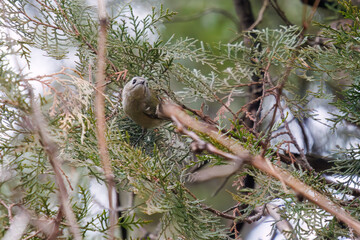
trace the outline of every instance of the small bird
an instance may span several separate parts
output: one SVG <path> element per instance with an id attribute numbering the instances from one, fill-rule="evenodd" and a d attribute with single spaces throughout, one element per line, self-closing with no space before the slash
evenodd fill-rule
<path id="1" fill-rule="evenodd" d="M 141 77 L 133 77 L 124 87 L 122 93 L 122 103 L 125 114 L 129 117 L 136 123 L 142 127 L 144 131 L 143 136 L 147 129 L 156 127 L 162 124 L 164 120 L 159 118 L 156 113 L 160 100 L 149 88 L 146 79 Z"/>

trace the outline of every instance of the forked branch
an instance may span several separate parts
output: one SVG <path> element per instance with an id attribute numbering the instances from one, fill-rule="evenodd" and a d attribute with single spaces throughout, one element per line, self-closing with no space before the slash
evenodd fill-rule
<path id="1" fill-rule="evenodd" d="M 160 117 L 171 119 L 179 126 L 189 128 L 195 131 L 210 137 L 227 149 L 236 156 L 236 159 L 240 159 L 246 163 L 250 164 L 260 170 L 277 179 L 291 188 L 298 194 L 304 197 L 326 211 L 330 213 L 340 221 L 345 223 L 359 235 L 360 235 L 360 222 L 352 217 L 350 214 L 341 207 L 322 194 L 293 176 L 287 171 L 273 164 L 267 159 L 259 155 L 257 156 L 252 155 L 249 151 L 243 148 L 239 142 L 229 137 L 222 135 L 214 126 L 198 121 L 187 114 L 181 107 L 169 102 L 164 102 L 159 106 L 158 113 Z M 191 133 L 191 131 L 185 131 L 180 129 L 184 134 Z M 234 161 L 234 159 L 225 157 L 225 160 Z M 233 172 L 241 170 L 239 169 L 233 169 Z M 216 150 L 211 152 L 216 154 Z"/>

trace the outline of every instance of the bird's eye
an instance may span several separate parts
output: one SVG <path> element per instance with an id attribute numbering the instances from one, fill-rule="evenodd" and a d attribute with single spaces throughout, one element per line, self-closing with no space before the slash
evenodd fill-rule
<path id="1" fill-rule="evenodd" d="M 137 80 L 135 78 L 132 82 L 132 84 L 135 84 Z"/>

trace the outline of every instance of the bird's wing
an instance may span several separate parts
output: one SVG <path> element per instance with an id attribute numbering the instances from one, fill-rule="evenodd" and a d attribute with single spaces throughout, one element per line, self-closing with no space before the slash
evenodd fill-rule
<path id="1" fill-rule="evenodd" d="M 152 98 L 151 101 L 149 101 L 147 102 L 144 110 L 144 114 L 151 118 L 156 119 L 160 119 L 156 113 L 157 107 L 159 103 L 159 99 L 156 96 L 152 95 L 151 98 Z"/>

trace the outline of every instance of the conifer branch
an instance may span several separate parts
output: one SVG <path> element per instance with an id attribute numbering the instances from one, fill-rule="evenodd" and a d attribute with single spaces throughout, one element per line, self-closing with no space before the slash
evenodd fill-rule
<path id="1" fill-rule="evenodd" d="M 62 176 L 61 168 L 60 163 L 62 162 L 59 157 L 59 150 L 57 145 L 52 139 L 48 132 L 48 129 L 39 107 L 36 103 L 34 97 L 33 89 L 27 81 L 26 85 L 29 92 L 31 106 L 32 108 L 32 113 L 30 125 L 33 129 L 33 131 L 39 135 L 40 142 L 49 159 L 49 161 L 54 171 L 55 177 L 55 182 L 58 187 L 59 195 L 58 193 L 61 204 L 59 211 L 59 215 L 62 216 L 63 211 L 69 223 L 70 229 L 74 237 L 74 239 L 79 240 L 81 239 L 80 229 L 77 223 L 75 215 L 71 207 L 69 196 L 68 192 L 66 188 L 65 182 Z M 53 237 L 56 238 L 56 236 Z"/>
<path id="2" fill-rule="evenodd" d="M 107 144 L 106 135 L 105 104 L 105 97 L 104 95 L 106 84 L 105 78 L 106 62 L 107 29 L 108 21 L 106 10 L 105 0 L 98 0 L 98 11 L 100 27 L 98 37 L 98 45 L 97 64 L 96 81 L 95 104 L 96 123 L 97 141 L 98 141 L 99 153 L 106 180 L 108 190 L 109 212 L 109 224 L 110 222 L 109 235 L 110 239 L 115 239 L 115 227 L 117 223 L 117 215 L 115 210 L 115 206 L 116 200 L 114 202 L 114 198 L 113 194 L 115 189 L 114 175 L 112 171 L 112 167 L 108 150 Z"/>
<path id="3" fill-rule="evenodd" d="M 246 150 L 236 141 L 228 137 L 224 136 L 214 129 L 214 127 L 196 120 L 191 117 L 182 110 L 182 108 L 169 102 L 163 102 L 158 109 L 159 116 L 172 119 L 172 120 L 176 119 L 175 123 L 178 121 L 184 126 L 212 138 L 239 158 L 251 165 L 277 179 L 291 188 L 297 193 L 320 207 L 334 216 L 340 221 L 345 223 L 357 233 L 360 235 L 360 222 L 352 217 L 352 216 L 341 207 L 333 202 L 327 197 L 291 175 L 291 173 L 273 164 L 267 159 L 259 155 L 255 156 L 251 154 Z M 233 169 L 234 173 L 240 169 Z"/>

